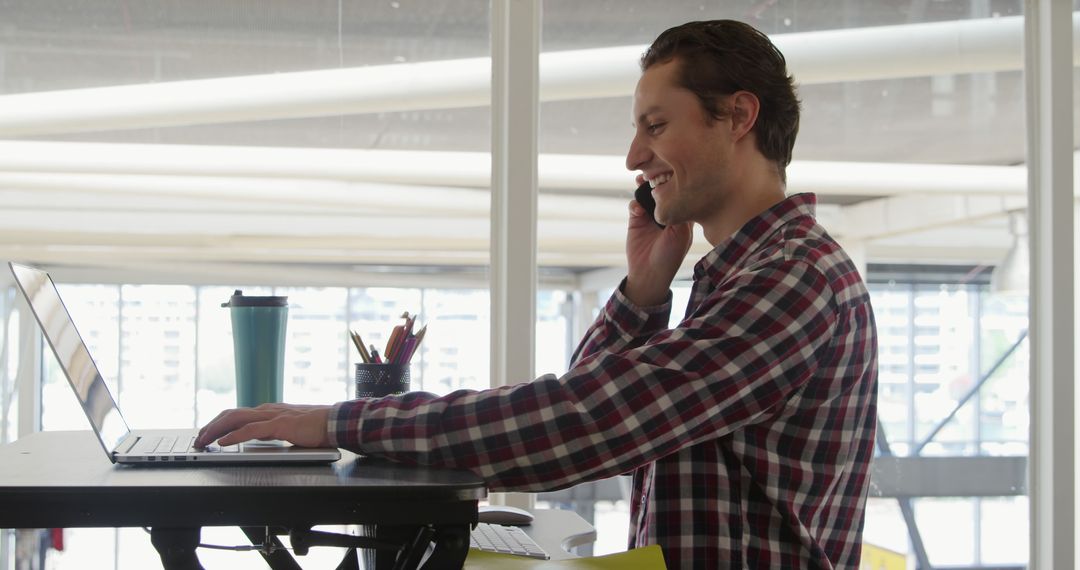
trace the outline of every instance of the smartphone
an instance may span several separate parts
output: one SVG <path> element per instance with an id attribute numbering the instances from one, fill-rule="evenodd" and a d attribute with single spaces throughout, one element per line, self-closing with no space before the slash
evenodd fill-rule
<path id="1" fill-rule="evenodd" d="M 662 229 L 666 227 L 666 226 L 656 221 L 655 214 L 656 203 L 651 194 L 651 184 L 647 181 L 640 185 L 635 192 L 635 200 L 644 207 L 656 225 Z"/>

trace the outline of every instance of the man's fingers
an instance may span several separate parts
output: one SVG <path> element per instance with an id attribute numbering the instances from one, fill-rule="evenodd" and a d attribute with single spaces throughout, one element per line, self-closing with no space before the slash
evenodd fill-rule
<path id="1" fill-rule="evenodd" d="M 226 446 L 246 441 L 259 439 L 263 440 L 278 439 L 274 434 L 275 428 L 272 421 L 257 421 L 255 422 L 246 424 L 222 437 L 218 441 L 219 445 Z"/>
<path id="2" fill-rule="evenodd" d="M 308 447 L 322 445 L 327 441 L 326 424 L 330 406 L 316 405 L 265 404 L 255 408 L 244 408 L 225 411 L 201 429 L 195 443 L 199 447 L 204 447 L 217 439 L 221 445 L 229 445 L 252 439 L 280 439 Z"/>
<path id="3" fill-rule="evenodd" d="M 216 418 L 201 429 L 196 441 L 196 446 L 203 447 L 223 435 L 233 431 L 246 424 L 263 420 L 274 415 L 276 411 L 267 409 L 260 410 L 258 409 L 242 408 L 222 412 Z"/>

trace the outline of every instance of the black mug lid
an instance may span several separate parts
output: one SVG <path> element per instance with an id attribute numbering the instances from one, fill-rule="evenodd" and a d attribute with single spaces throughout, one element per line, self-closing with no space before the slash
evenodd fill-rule
<path id="1" fill-rule="evenodd" d="M 225 307 L 288 307 L 287 296 L 244 296 L 241 290 L 235 290 L 229 301 L 220 306 Z"/>

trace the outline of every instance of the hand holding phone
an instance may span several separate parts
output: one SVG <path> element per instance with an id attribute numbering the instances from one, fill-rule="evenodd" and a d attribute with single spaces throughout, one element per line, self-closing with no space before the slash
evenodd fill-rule
<path id="1" fill-rule="evenodd" d="M 651 187 L 650 182 L 646 181 L 638 187 L 635 192 L 635 199 L 647 212 L 654 223 L 662 229 L 666 226 L 656 221 L 655 214 L 656 203 L 651 194 Z"/>

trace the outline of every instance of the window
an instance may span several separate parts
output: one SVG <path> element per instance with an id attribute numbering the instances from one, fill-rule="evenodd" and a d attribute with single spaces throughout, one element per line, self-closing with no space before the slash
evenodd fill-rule
<path id="1" fill-rule="evenodd" d="M 1028 363 L 1026 297 L 991 292 L 987 272 L 978 268 L 957 268 L 958 281 L 930 284 L 917 271 L 901 277 L 889 268 L 879 268 L 879 277 L 871 267 L 870 289 L 879 325 L 879 351 L 882 361 L 879 392 L 880 441 L 884 439 L 892 454 L 907 456 L 1027 456 Z M 1018 520 L 1026 520 L 1027 498 L 1013 489 L 1012 496 L 927 498 L 910 499 L 912 522 L 908 522 L 901 507 L 904 499 L 870 498 L 865 538 L 868 544 L 916 557 L 910 542 L 913 531 L 920 537 L 932 564 L 974 567 L 1024 564 L 1027 559 L 1027 536 L 1012 530 Z M 906 312 L 895 311 L 893 307 L 908 307 Z M 1007 517 L 992 516 L 1009 512 Z"/>

